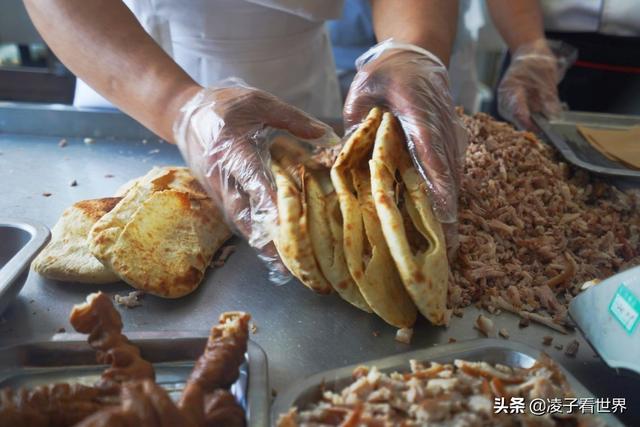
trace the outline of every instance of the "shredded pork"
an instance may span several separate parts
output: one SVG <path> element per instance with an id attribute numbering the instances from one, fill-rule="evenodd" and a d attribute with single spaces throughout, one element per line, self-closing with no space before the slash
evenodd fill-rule
<path id="1" fill-rule="evenodd" d="M 631 266 L 640 264 L 640 198 L 637 192 L 622 192 L 615 187 L 592 178 L 585 171 L 574 171 L 561 161 L 554 149 L 538 140 L 533 134 L 514 130 L 510 125 L 496 121 L 484 114 L 461 117 L 470 135 L 470 145 L 467 152 L 462 181 L 459 216 L 460 245 L 457 258 L 452 265 L 452 281 L 449 294 L 449 306 L 454 309 L 479 302 L 486 308 L 500 308 L 563 332 L 568 325 L 567 306 L 586 281 L 602 279 Z"/>

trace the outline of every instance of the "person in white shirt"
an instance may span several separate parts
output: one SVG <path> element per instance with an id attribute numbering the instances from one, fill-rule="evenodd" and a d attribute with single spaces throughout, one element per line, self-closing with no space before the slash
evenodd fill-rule
<path id="1" fill-rule="evenodd" d="M 342 0 L 127 0 L 128 5 L 118 0 L 25 0 L 28 12 L 46 42 L 71 71 L 103 97 L 169 142 L 176 143 L 190 168 L 225 213 L 228 220 L 280 273 L 283 269 L 271 240 L 277 213 L 269 165 L 267 128 L 287 131 L 300 139 L 321 143 L 338 139 L 328 126 L 311 117 L 343 117 L 347 128 L 358 124 L 375 105 L 389 109 L 399 118 L 414 162 L 425 180 L 436 214 L 450 232 L 449 244 L 455 240 L 458 182 L 467 139 L 452 105 L 446 68 L 456 30 L 457 1 L 423 0 L 386 1 L 372 0 L 373 24 L 379 44 L 362 57 L 342 115 L 336 72 L 323 22 L 340 15 Z M 78 105 L 106 104 L 81 82 L 75 97 Z"/>

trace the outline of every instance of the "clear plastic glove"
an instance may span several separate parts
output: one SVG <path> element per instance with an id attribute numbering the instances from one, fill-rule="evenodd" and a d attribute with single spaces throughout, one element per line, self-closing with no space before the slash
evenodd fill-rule
<path id="1" fill-rule="evenodd" d="M 274 225 L 277 221 L 276 195 L 270 170 L 270 155 L 269 150 L 274 138 L 284 130 L 309 144 L 300 141 L 300 146 L 313 147 L 338 143 L 339 139 L 330 127 L 268 93 L 248 86 L 237 80 L 226 80 L 218 87 L 203 89 L 183 106 L 173 126 L 174 138 L 185 160 L 196 177 L 224 213 L 228 224 L 255 248 L 270 270 L 270 279 L 277 283 L 284 283 L 290 278 L 278 255 L 273 242 Z M 298 151 L 296 159 L 304 162 Z"/>
<path id="2" fill-rule="evenodd" d="M 450 256 L 457 247 L 457 223 L 458 195 L 465 152 L 468 142 L 466 133 L 455 111 L 449 85 L 447 69 L 436 56 L 418 46 L 396 42 L 390 39 L 373 47 L 356 61 L 358 71 L 350 88 L 344 108 L 345 128 L 349 129 L 362 121 L 373 106 L 385 107 L 398 118 L 407 140 L 407 145 L 415 166 L 425 180 L 436 218 L 444 225 Z"/>
<path id="3" fill-rule="evenodd" d="M 521 46 L 514 52 L 508 69 L 498 87 L 498 111 L 501 116 L 515 124 L 520 128 L 533 131 L 537 129 L 531 118 L 532 114 L 539 113 L 547 117 L 554 117 L 562 111 L 562 105 L 558 96 L 557 86 L 569 66 L 574 62 L 576 55 L 576 50 L 568 45 L 559 43 L 554 45 L 549 43 L 544 39 L 540 39 L 528 44 Z"/>

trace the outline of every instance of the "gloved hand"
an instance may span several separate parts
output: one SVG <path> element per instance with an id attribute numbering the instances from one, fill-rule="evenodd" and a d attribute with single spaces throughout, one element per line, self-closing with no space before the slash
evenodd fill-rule
<path id="1" fill-rule="evenodd" d="M 520 128 L 531 130 L 537 130 L 531 118 L 532 113 L 540 113 L 548 117 L 553 117 L 562 111 L 562 105 L 558 97 L 557 85 L 561 80 L 566 70 L 575 59 L 576 51 L 567 45 L 558 45 L 559 52 L 555 53 L 545 39 L 540 39 L 531 43 L 521 46 L 514 52 L 508 69 L 498 87 L 498 111 L 501 116 L 515 124 Z"/>
<path id="2" fill-rule="evenodd" d="M 398 118 L 407 140 L 407 145 L 415 166 L 425 180 L 436 218 L 443 224 L 450 255 L 457 249 L 457 225 L 458 195 L 465 151 L 468 143 L 466 133 L 454 108 L 449 86 L 447 69 L 436 56 L 418 46 L 396 42 L 390 39 L 373 47 L 356 61 L 358 71 L 350 88 L 344 108 L 345 129 L 359 124 L 373 106 L 385 107 Z"/>
<path id="3" fill-rule="evenodd" d="M 274 138 L 282 129 L 311 144 L 299 144 L 310 147 L 340 142 L 338 138 L 330 127 L 268 93 L 248 86 L 237 80 L 226 80 L 218 87 L 203 89 L 184 105 L 173 125 L 174 138 L 185 160 L 196 177 L 223 212 L 228 223 L 255 248 L 270 270 L 270 280 L 282 284 L 290 278 L 277 253 L 272 241 L 274 226 L 277 222 L 276 196 L 271 174 L 269 148 Z"/>

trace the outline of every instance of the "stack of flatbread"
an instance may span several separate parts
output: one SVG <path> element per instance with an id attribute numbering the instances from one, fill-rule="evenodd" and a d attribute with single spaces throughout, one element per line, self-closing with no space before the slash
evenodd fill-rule
<path id="1" fill-rule="evenodd" d="M 116 197 L 81 201 L 66 210 L 52 230 L 52 240 L 33 262 L 34 270 L 48 278 L 72 282 L 102 284 L 122 280 L 137 289 L 165 298 L 177 298 L 190 293 L 198 287 L 215 252 L 232 234 L 224 224 L 221 214 L 188 169 L 180 167 L 153 168 L 147 175 L 129 182 L 117 192 Z"/>
<path id="2" fill-rule="evenodd" d="M 415 321 L 418 311 L 435 325 L 447 324 L 449 312 L 446 307 L 449 270 L 442 227 L 435 218 L 422 180 L 415 169 L 405 147 L 403 134 L 394 116 L 375 107 L 361 125 L 347 140 L 331 169 L 320 169 L 306 165 L 301 166 L 285 154 L 272 151 L 272 171 L 276 182 L 279 223 L 275 244 L 284 263 L 301 282 L 315 292 L 326 294 L 336 291 L 344 300 L 365 311 L 375 313 L 388 323 L 399 328 L 411 327 Z"/>

